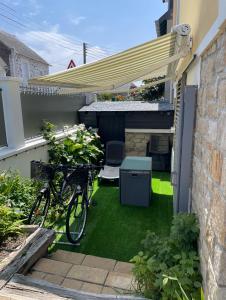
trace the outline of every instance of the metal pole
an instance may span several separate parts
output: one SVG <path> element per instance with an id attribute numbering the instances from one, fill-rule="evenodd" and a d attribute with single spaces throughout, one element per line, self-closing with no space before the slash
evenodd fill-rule
<path id="1" fill-rule="evenodd" d="M 83 44 L 83 64 L 86 64 L 87 48 L 87 46 L 85 42 Z"/>

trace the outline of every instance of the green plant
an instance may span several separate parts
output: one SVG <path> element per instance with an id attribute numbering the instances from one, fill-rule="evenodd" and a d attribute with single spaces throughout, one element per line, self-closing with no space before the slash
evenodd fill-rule
<path id="1" fill-rule="evenodd" d="M 134 264 L 133 270 L 135 277 L 137 290 L 140 293 L 151 299 L 161 299 L 165 300 L 170 299 L 184 299 L 185 295 L 188 295 L 188 299 L 198 299 L 198 290 L 201 286 L 201 278 L 199 270 L 199 258 L 197 254 L 197 240 L 199 233 L 198 224 L 196 218 L 193 214 L 180 214 L 174 217 L 169 238 L 159 238 L 154 232 L 148 232 L 145 239 L 142 242 L 142 250 L 131 260 Z M 182 228 L 184 228 L 184 236 L 182 233 Z"/>
<path id="2" fill-rule="evenodd" d="M 188 214 L 179 213 L 173 220 L 171 230 L 171 237 L 174 242 L 176 246 L 184 250 L 190 250 L 197 249 L 197 239 L 199 235 L 199 230 L 198 221 L 195 215 L 191 214 L 187 215 Z"/>
<path id="3" fill-rule="evenodd" d="M 0 243 L 9 236 L 12 235 L 16 235 L 20 233 L 21 231 L 20 226 L 22 221 L 18 218 L 20 218 L 19 214 L 16 213 L 11 209 L 5 206 L 0 205 Z"/>
<path id="4" fill-rule="evenodd" d="M 28 214 L 37 194 L 38 187 L 38 183 L 30 179 L 21 177 L 18 172 L 14 171 L 8 171 L 0 173 L 0 205 L 4 205 L 10 208 L 16 212 L 20 214 L 21 218 L 25 218 Z"/>
<path id="5" fill-rule="evenodd" d="M 112 100 L 113 96 L 113 94 L 111 93 L 100 93 L 102 94 L 97 94 L 98 101 L 108 101 Z"/>
<path id="6" fill-rule="evenodd" d="M 66 138 L 61 140 L 57 140 L 55 136 L 55 126 L 49 122 L 45 122 L 42 128 L 43 136 L 49 143 L 49 156 L 50 162 L 58 164 L 67 164 L 72 165 L 78 163 L 97 163 L 102 157 L 103 153 L 99 137 L 96 132 L 92 129 L 86 129 L 84 124 L 76 125 L 73 128 L 73 133 L 68 134 Z"/>
<path id="7" fill-rule="evenodd" d="M 157 84 L 154 83 L 165 78 L 165 76 L 160 76 L 151 79 L 143 80 L 143 84 L 147 86 L 146 87 L 144 87 L 140 89 L 134 91 L 132 88 L 131 92 L 131 96 L 132 96 L 138 99 L 142 99 L 146 101 L 157 101 L 161 100 L 164 96 L 165 86 L 165 82 Z M 152 85 L 150 86 L 147 85 Z"/>

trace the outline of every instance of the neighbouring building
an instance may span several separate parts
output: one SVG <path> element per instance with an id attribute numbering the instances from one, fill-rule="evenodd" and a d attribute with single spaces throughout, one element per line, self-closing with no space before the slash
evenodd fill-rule
<path id="1" fill-rule="evenodd" d="M 172 0 L 162 0 L 163 3 L 168 3 L 168 8 L 165 14 L 162 15 L 159 19 L 155 21 L 156 31 L 158 37 L 162 36 L 170 32 L 172 32 L 171 31 L 173 24 L 173 9 L 174 1 Z M 165 83 L 165 87 L 164 98 L 169 101 L 171 100 L 172 87 L 172 83 L 173 82 L 169 81 Z"/>
<path id="2" fill-rule="evenodd" d="M 170 32 L 173 25 L 173 0 L 162 0 L 163 3 L 168 3 L 168 9 L 166 13 L 162 15 L 159 19 L 155 21 L 157 36 L 159 37 L 166 34 Z"/>
<path id="3" fill-rule="evenodd" d="M 200 226 L 200 240 L 199 247 L 205 299 L 210 300 L 226 300 L 226 294 L 226 0 L 174 0 L 173 21 L 174 25 L 186 23 L 191 26 L 192 42 L 192 48 L 190 54 L 179 63 L 176 72 L 176 78 L 174 82 L 175 114 L 175 127 L 176 131 L 174 143 L 175 161 L 173 177 L 174 185 L 175 211 L 193 211 L 198 215 Z"/>
<path id="4" fill-rule="evenodd" d="M 27 46 L 22 42 L 15 36 L 0 30 L 0 74 L 4 73 L 8 76 L 10 76 L 22 78 L 24 83 L 26 83 L 28 79 L 40 76 L 49 74 L 49 64 L 41 57 L 37 53 Z"/>

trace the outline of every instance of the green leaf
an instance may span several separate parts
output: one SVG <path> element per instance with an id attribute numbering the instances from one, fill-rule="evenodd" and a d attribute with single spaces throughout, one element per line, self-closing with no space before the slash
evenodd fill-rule
<path id="1" fill-rule="evenodd" d="M 167 285 L 169 278 L 168 279 L 167 277 L 163 279 L 163 286 Z"/>

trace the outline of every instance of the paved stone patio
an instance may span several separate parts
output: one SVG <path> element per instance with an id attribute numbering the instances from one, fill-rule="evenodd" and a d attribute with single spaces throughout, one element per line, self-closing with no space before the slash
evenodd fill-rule
<path id="1" fill-rule="evenodd" d="M 134 289 L 134 280 L 132 274 L 132 264 L 118 261 L 111 259 L 104 258 L 88 255 L 61 250 L 58 250 L 47 258 L 41 258 L 33 267 L 27 275 L 37 279 L 43 280 L 62 286 L 62 287 L 74 289 L 91 293 L 116 295 L 119 294 L 132 294 Z"/>

